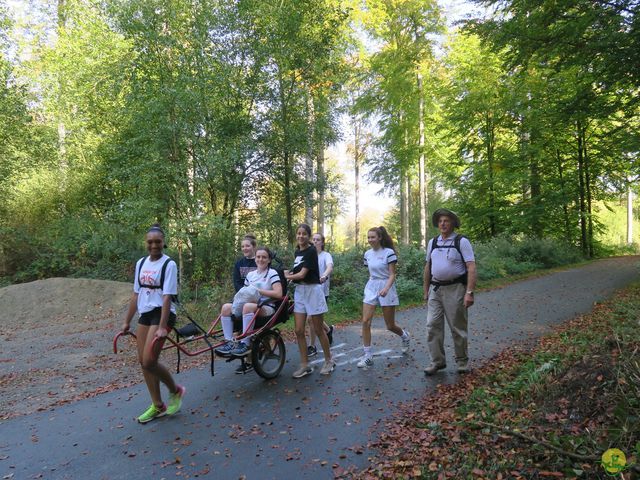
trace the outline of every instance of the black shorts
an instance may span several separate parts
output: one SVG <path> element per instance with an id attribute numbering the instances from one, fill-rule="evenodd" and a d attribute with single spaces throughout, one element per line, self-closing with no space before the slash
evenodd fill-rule
<path id="1" fill-rule="evenodd" d="M 160 324 L 161 315 L 162 311 L 162 307 L 156 307 L 156 308 L 148 312 L 141 314 L 138 320 L 138 325 L 151 326 L 156 326 Z M 169 312 L 168 327 L 171 328 L 175 325 L 176 321 L 176 314 L 172 312 Z"/>

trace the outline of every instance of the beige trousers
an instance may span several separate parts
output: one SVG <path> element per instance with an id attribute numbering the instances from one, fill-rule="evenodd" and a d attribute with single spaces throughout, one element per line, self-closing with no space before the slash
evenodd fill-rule
<path id="1" fill-rule="evenodd" d="M 438 366 L 446 366 L 446 359 L 444 349 L 444 319 L 446 318 L 453 338 L 455 353 L 455 360 L 458 365 L 466 365 L 468 361 L 468 314 L 463 302 L 466 291 L 466 286 L 459 283 L 437 287 L 431 284 L 429 293 L 427 321 L 427 341 L 432 363 Z"/>

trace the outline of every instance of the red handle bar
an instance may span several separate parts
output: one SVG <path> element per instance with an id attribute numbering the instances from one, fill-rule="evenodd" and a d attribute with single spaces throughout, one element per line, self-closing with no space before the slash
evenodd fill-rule
<path id="1" fill-rule="evenodd" d="M 114 354 L 117 354 L 117 343 L 119 339 L 121 336 L 130 335 L 136 338 L 136 336 L 133 332 L 129 331 L 119 331 L 115 336 L 113 340 L 113 350 Z"/>

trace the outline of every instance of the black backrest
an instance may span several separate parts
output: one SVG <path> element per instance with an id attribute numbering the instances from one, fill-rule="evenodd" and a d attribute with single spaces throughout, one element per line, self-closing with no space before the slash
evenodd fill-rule
<path id="1" fill-rule="evenodd" d="M 278 273 L 282 286 L 282 292 L 283 296 L 287 295 L 288 282 L 284 274 L 284 268 L 283 263 L 274 253 L 274 257 L 272 261 L 271 267 Z"/>

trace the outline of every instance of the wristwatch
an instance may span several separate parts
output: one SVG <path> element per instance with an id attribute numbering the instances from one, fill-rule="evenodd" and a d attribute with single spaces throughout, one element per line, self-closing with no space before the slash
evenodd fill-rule
<path id="1" fill-rule="evenodd" d="M 471 290 L 467 290 L 466 293 L 467 294 L 472 295 L 475 293 Z"/>

